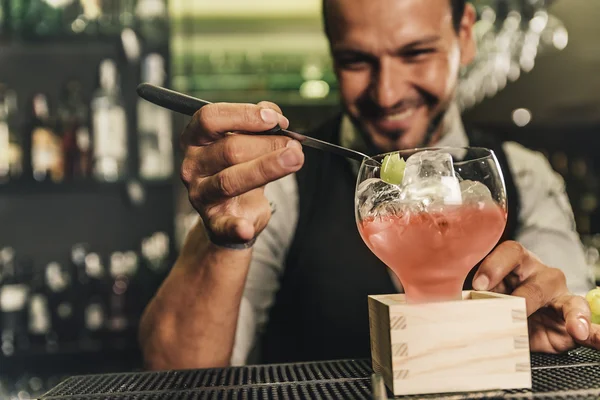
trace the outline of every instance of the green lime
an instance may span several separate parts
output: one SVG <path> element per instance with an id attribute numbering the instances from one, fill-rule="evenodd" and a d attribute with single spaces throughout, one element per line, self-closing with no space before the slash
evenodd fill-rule
<path id="1" fill-rule="evenodd" d="M 590 307 L 591 311 L 593 315 L 600 316 L 600 288 L 596 288 L 591 290 L 587 293 L 586 298 L 587 301 Z"/>
<path id="2" fill-rule="evenodd" d="M 400 157 L 398 152 L 393 154 L 386 155 L 383 161 L 380 174 L 382 180 L 388 183 L 393 184 L 401 184 L 403 179 L 404 172 L 406 164 L 403 158 Z"/>

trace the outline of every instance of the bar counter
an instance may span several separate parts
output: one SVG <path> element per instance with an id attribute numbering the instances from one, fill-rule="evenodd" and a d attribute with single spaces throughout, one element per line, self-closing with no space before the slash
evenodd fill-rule
<path id="1" fill-rule="evenodd" d="M 142 400 L 259 399 L 263 400 L 304 399 L 344 399 L 348 400 L 375 399 L 372 384 L 372 370 L 370 360 L 342 360 L 266 365 L 180 371 L 148 372 L 81 376 L 70 377 L 42 396 L 39 400 L 78 400 L 87 399 Z M 592 399 L 600 399 L 600 351 L 583 348 L 578 348 L 568 353 L 557 355 L 531 353 L 533 390 L 495 391 L 396 397 L 410 399 L 420 398 L 433 399 Z"/>

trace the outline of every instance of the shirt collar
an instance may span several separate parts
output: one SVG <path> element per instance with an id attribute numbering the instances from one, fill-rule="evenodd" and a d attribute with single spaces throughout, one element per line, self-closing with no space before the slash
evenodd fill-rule
<path id="1" fill-rule="evenodd" d="M 467 147 L 469 143 L 458 106 L 456 104 L 452 104 L 445 117 L 444 126 L 444 131 L 441 138 L 435 145 L 435 147 Z M 363 137 L 346 114 L 344 114 L 341 120 L 340 145 L 346 147 L 363 152 L 367 151 L 365 142 Z"/>

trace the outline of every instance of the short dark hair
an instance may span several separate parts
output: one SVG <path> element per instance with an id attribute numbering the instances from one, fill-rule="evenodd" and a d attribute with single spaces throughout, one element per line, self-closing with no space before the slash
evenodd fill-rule
<path id="1" fill-rule="evenodd" d="M 467 0 L 449 0 L 452 10 L 452 15 L 453 25 L 456 32 L 458 32 L 460 27 L 460 23 L 464 12 Z M 327 6 L 328 0 L 322 0 L 322 12 L 323 24 L 324 30 L 326 35 L 329 36 L 329 25 L 327 19 Z M 377 1 L 373 0 L 371 1 Z"/>

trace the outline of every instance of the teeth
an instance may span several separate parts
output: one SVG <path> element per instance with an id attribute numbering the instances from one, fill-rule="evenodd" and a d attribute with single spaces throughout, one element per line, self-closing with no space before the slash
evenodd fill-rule
<path id="1" fill-rule="evenodd" d="M 400 113 L 394 114 L 386 117 L 387 120 L 392 121 L 400 121 L 410 117 L 414 114 L 415 110 L 414 108 L 410 108 Z"/>

